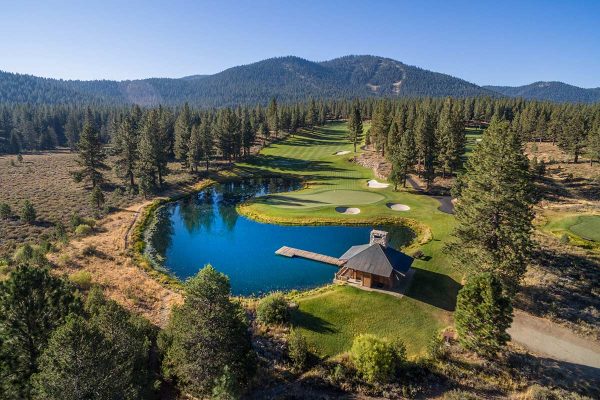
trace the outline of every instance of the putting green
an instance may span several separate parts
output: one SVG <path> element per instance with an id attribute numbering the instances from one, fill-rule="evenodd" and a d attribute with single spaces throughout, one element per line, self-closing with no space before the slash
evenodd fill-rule
<path id="1" fill-rule="evenodd" d="M 577 222 L 569 227 L 569 230 L 575 234 L 585 239 L 600 242 L 600 215 L 587 215 L 583 216 L 579 216 L 577 219 Z"/>
<path id="2" fill-rule="evenodd" d="M 265 203 L 279 208 L 310 208 L 328 206 L 371 204 L 386 199 L 382 194 L 363 191 L 351 190 L 328 190 L 322 192 L 302 194 L 284 194 L 276 196 L 271 196 L 266 199 Z"/>

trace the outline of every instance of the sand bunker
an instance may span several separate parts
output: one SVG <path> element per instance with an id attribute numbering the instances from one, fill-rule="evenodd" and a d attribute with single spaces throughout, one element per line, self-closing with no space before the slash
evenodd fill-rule
<path id="1" fill-rule="evenodd" d="M 387 206 L 391 209 L 395 211 L 409 211 L 410 209 L 410 207 L 406 205 L 398 203 L 389 203 Z"/>
<path id="2" fill-rule="evenodd" d="M 483 140 L 481 138 L 477 138 L 476 141 L 476 142 L 480 142 Z"/>
<path id="3" fill-rule="evenodd" d="M 335 208 L 335 209 L 338 213 L 350 215 L 355 215 L 360 213 L 360 209 L 358 208 L 338 207 Z"/>
<path id="4" fill-rule="evenodd" d="M 369 180 L 367 183 L 368 187 L 373 188 L 385 188 L 389 187 L 389 184 L 385 183 L 377 182 L 379 181 L 372 179 L 374 180 Z"/>
<path id="5" fill-rule="evenodd" d="M 339 151 L 335 153 L 333 154 L 335 155 L 345 155 L 350 153 L 350 151 Z"/>

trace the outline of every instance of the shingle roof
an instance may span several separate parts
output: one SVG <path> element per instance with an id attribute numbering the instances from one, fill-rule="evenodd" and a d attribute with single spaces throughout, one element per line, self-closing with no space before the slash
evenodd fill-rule
<path id="1" fill-rule="evenodd" d="M 352 247 L 339 258 L 343 260 L 347 260 L 345 266 L 354 270 L 371 273 L 376 275 L 389 277 L 394 270 L 404 275 L 408 272 L 413 261 L 413 258 L 405 254 L 390 247 L 385 247 L 379 244 L 367 244 Z"/>

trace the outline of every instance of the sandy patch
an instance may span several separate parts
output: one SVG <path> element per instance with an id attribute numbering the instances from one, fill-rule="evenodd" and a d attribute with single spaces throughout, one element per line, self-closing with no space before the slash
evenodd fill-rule
<path id="1" fill-rule="evenodd" d="M 385 188 L 389 187 L 389 184 L 385 183 L 378 182 L 377 180 L 373 179 L 374 180 L 370 180 L 367 182 L 367 186 L 371 188 Z"/>
<path id="2" fill-rule="evenodd" d="M 398 203 L 391 203 L 387 205 L 389 208 L 395 211 L 409 211 L 410 209 L 410 207 L 406 205 Z"/>
<path id="3" fill-rule="evenodd" d="M 345 155 L 350 153 L 350 151 L 339 151 L 335 153 L 333 154 L 335 155 Z"/>
<path id="4" fill-rule="evenodd" d="M 336 207 L 335 210 L 339 213 L 349 215 L 355 215 L 360 213 L 360 209 L 358 208 L 338 207 Z"/>
<path id="5" fill-rule="evenodd" d="M 477 137 L 476 142 L 481 142 L 482 140 L 482 138 L 478 138 Z"/>

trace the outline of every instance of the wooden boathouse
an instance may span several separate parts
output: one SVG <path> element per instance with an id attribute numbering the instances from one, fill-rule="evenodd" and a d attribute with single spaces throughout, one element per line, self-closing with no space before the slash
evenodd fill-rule
<path id="1" fill-rule="evenodd" d="M 381 230 L 371 230 L 370 239 L 368 244 L 353 246 L 338 258 L 284 246 L 275 252 L 276 254 L 288 257 L 300 257 L 337 266 L 341 269 L 335 274 L 335 280 L 371 288 L 393 289 L 405 278 L 412 265 L 413 258 L 389 246 L 389 233 Z"/>

